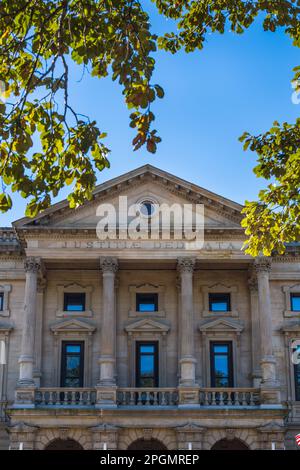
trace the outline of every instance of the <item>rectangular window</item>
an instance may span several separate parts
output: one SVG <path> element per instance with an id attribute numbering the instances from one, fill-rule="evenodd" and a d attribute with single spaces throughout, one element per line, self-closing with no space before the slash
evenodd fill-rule
<path id="1" fill-rule="evenodd" d="M 153 312 L 158 311 L 158 294 L 156 293 L 137 293 L 136 296 L 136 311 L 141 312 Z"/>
<path id="2" fill-rule="evenodd" d="M 136 342 L 136 387 L 158 387 L 158 342 Z"/>
<path id="3" fill-rule="evenodd" d="M 62 342 L 62 352 L 61 375 L 61 387 L 83 387 L 83 378 L 84 356 L 84 342 L 80 341 L 76 342 Z"/>
<path id="4" fill-rule="evenodd" d="M 230 294 L 228 293 L 209 293 L 209 310 L 213 312 L 228 312 L 231 310 L 230 299 Z"/>
<path id="5" fill-rule="evenodd" d="M 291 310 L 294 311 L 300 311 L 300 293 L 291 293 Z"/>
<path id="6" fill-rule="evenodd" d="M 0 293 L 0 311 L 3 311 L 4 309 L 4 293 L 2 293 L 4 292 Z"/>
<path id="7" fill-rule="evenodd" d="M 298 364 L 294 364 L 294 370 L 295 388 L 295 397 L 296 401 L 300 401 L 300 363 Z M 298 346 L 297 349 L 298 355 L 298 359 L 300 359 L 300 346 Z"/>
<path id="8" fill-rule="evenodd" d="M 211 387 L 233 387 L 233 371 L 232 348 L 232 342 L 211 342 L 210 345 L 211 374 Z"/>
<path id="9" fill-rule="evenodd" d="M 64 293 L 64 311 L 75 312 L 80 312 L 85 311 L 85 293 Z"/>

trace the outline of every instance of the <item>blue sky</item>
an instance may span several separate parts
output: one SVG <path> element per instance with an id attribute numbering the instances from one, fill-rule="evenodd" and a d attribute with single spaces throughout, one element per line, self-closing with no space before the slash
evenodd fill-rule
<path id="1" fill-rule="evenodd" d="M 145 150 L 132 152 L 131 143 L 134 133 L 129 127 L 129 113 L 124 103 L 119 85 L 109 79 L 100 80 L 86 76 L 80 81 L 81 69 L 73 69 L 70 98 L 75 109 L 96 119 L 101 130 L 109 133 L 105 143 L 111 150 L 110 160 L 111 168 L 100 173 L 97 179 L 100 183 L 144 164 L 149 163 L 233 200 L 242 203 L 246 200 L 255 199 L 259 190 L 264 186 L 264 181 L 256 178 L 252 171 L 255 161 L 255 154 L 243 151 L 238 138 L 245 130 L 258 134 L 270 128 L 274 120 L 293 122 L 299 116 L 300 107 L 291 102 L 292 88 L 293 67 L 300 64 L 299 49 L 293 47 L 291 41 L 283 32 L 265 33 L 258 22 L 242 35 L 238 36 L 228 32 L 224 35 L 209 35 L 203 51 L 187 54 L 183 52 L 176 55 L 160 52 L 154 54 L 157 62 L 154 80 L 165 88 L 165 98 L 155 103 L 153 110 L 156 115 L 155 125 L 163 140 L 154 156 Z M 0 226 L 9 226 L 11 222 L 24 215 L 25 202 L 21 197 L 13 195 L 14 207 L 9 213 L 0 215 Z M 170 29 L 168 21 L 155 18 L 152 23 L 155 29 Z M 63 190 L 56 201 L 66 198 L 68 190 Z"/>

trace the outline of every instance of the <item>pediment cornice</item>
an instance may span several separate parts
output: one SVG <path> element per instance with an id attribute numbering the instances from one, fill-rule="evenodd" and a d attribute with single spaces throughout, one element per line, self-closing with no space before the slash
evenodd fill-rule
<path id="1" fill-rule="evenodd" d="M 179 426 L 175 428 L 177 432 L 182 432 L 186 433 L 195 432 L 205 432 L 207 428 L 194 423 L 186 423 L 186 424 Z"/>
<path id="2" fill-rule="evenodd" d="M 90 323 L 86 322 L 87 321 L 80 320 L 73 318 L 56 322 L 50 327 L 51 331 L 55 334 L 74 333 L 81 333 L 92 334 L 96 329 L 96 327 Z"/>
<path id="3" fill-rule="evenodd" d="M 116 432 L 119 430 L 119 426 L 112 425 L 112 424 L 103 423 L 87 428 L 92 432 L 98 433 L 96 432 L 107 433 Z"/>
<path id="4" fill-rule="evenodd" d="M 37 432 L 38 431 L 40 427 L 36 425 L 29 424 L 24 422 L 16 422 L 18 423 L 9 424 L 8 426 L 10 434 L 11 433 L 22 433 L 26 432 L 27 433 Z"/>
<path id="5" fill-rule="evenodd" d="M 150 181 L 162 187 L 171 193 L 179 196 L 189 202 L 204 204 L 208 208 L 228 219 L 236 224 L 240 224 L 242 218 L 241 213 L 242 206 L 223 197 L 209 191 L 149 165 L 146 165 L 142 167 L 106 182 L 96 187 L 93 194 L 93 199 L 82 205 L 78 210 L 81 210 L 88 205 L 98 205 L 100 201 L 103 201 L 116 196 L 129 188 L 133 188 L 140 185 L 145 182 Z M 17 221 L 13 224 L 17 229 L 35 227 L 49 227 L 52 221 L 58 222 L 65 219 L 69 214 L 74 213 L 74 209 L 70 209 L 67 199 L 52 206 L 34 219 L 24 218 Z"/>
<path id="6" fill-rule="evenodd" d="M 262 433 L 266 432 L 267 433 L 276 433 L 276 432 L 280 433 L 284 432 L 285 428 L 281 425 L 275 422 L 270 422 L 256 429 Z"/>
<path id="7" fill-rule="evenodd" d="M 132 322 L 125 327 L 125 331 L 129 334 L 136 333 L 148 332 L 155 333 L 167 334 L 170 329 L 170 327 L 164 323 L 160 321 L 149 319 L 151 318 L 146 318 L 144 319 L 140 319 L 136 321 Z"/>
<path id="8" fill-rule="evenodd" d="M 239 334 L 243 331 L 244 327 L 241 322 L 236 321 L 229 319 L 217 318 L 219 319 L 209 320 L 204 322 L 199 325 L 199 328 L 200 332 L 204 333 L 211 332 L 230 332 L 234 333 Z"/>

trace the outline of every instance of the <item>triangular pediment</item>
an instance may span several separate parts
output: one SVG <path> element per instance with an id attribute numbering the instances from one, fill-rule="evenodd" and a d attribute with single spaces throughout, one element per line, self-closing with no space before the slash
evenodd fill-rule
<path id="1" fill-rule="evenodd" d="M 87 428 L 92 432 L 102 432 L 106 433 L 117 432 L 119 428 L 120 427 L 111 424 L 103 423 Z"/>
<path id="2" fill-rule="evenodd" d="M 270 422 L 258 428 L 258 431 L 263 432 L 269 433 L 273 433 L 280 432 L 280 433 L 284 431 L 284 426 L 281 425 L 275 422 Z"/>
<path id="3" fill-rule="evenodd" d="M 17 423 L 10 424 L 8 425 L 10 433 L 32 433 L 37 432 L 37 431 L 39 428 L 39 426 L 34 425 L 23 422 L 15 422 Z"/>
<path id="4" fill-rule="evenodd" d="M 67 200 L 55 204 L 33 219 L 23 218 L 15 222 L 14 226 L 19 229 L 33 228 L 82 229 L 94 229 L 99 221 L 96 211 L 100 203 L 109 203 L 117 207 L 119 202 L 119 196 L 127 196 L 129 205 L 134 204 L 144 198 L 154 199 L 159 204 L 164 203 L 168 204 L 185 203 L 203 204 L 205 212 L 205 227 L 213 229 L 226 229 L 231 228 L 236 229 L 240 228 L 242 206 L 219 195 L 193 184 L 150 165 L 146 165 L 142 167 L 99 185 L 95 188 L 92 199 L 76 209 L 70 209 Z"/>
<path id="5" fill-rule="evenodd" d="M 183 425 L 176 427 L 176 431 L 181 432 L 203 432 L 207 429 L 194 423 L 187 423 Z"/>
<path id="6" fill-rule="evenodd" d="M 85 321 L 76 319 L 68 319 L 57 322 L 50 327 L 51 331 L 56 334 L 59 333 L 73 332 L 82 333 L 93 333 L 96 329 L 96 327 Z"/>
<path id="7" fill-rule="evenodd" d="M 239 322 L 229 319 L 224 319 L 220 318 L 213 320 L 209 320 L 203 323 L 199 326 L 199 330 L 202 332 L 227 332 L 240 333 L 243 329 L 243 325 Z"/>
<path id="8" fill-rule="evenodd" d="M 143 319 L 132 322 L 124 328 L 126 332 L 129 333 L 137 332 L 166 333 L 169 331 L 170 327 L 167 325 L 159 321 L 150 319 Z"/>
<path id="9" fill-rule="evenodd" d="M 285 324 L 281 327 L 281 330 L 284 332 L 300 332 L 300 321 L 296 321 L 296 322 Z"/>

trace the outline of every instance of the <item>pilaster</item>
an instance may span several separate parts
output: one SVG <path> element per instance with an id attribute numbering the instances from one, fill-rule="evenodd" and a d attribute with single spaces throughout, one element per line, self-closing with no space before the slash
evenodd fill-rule
<path id="1" fill-rule="evenodd" d="M 255 270 L 250 268 L 248 282 L 250 297 L 251 321 L 251 334 L 252 356 L 252 375 L 253 387 L 258 388 L 261 382 L 261 368 L 260 364 L 261 356 L 260 324 L 259 300 L 258 297 L 258 284 Z"/>
<path id="2" fill-rule="evenodd" d="M 193 275 L 195 263 L 195 258 L 179 258 L 177 264 L 177 268 L 180 278 L 181 297 L 180 314 L 180 319 L 179 323 L 180 327 L 180 358 L 179 362 L 180 368 L 180 380 L 179 385 L 184 386 L 191 387 L 195 386 L 195 366 L 196 362 L 194 348 L 194 328 L 193 295 Z"/>
<path id="3" fill-rule="evenodd" d="M 257 277 L 258 285 L 258 294 L 260 318 L 261 346 L 261 366 L 262 372 L 261 397 L 264 404 L 273 404 L 280 403 L 280 393 L 279 384 L 276 378 L 276 360 L 273 353 L 273 346 L 272 341 L 273 337 L 272 314 L 269 279 L 269 275 L 271 268 L 271 259 L 266 257 L 260 257 L 255 260 L 254 266 Z"/>
<path id="4" fill-rule="evenodd" d="M 101 345 L 100 346 L 101 353 L 99 358 L 100 372 L 99 382 L 97 385 L 97 406 L 116 406 L 116 301 L 115 296 L 116 292 L 115 285 L 115 278 L 118 267 L 118 260 L 113 257 L 100 258 L 100 264 L 103 282 L 102 309 Z"/>
<path id="5" fill-rule="evenodd" d="M 34 386 L 33 372 L 34 354 L 35 335 L 36 315 L 37 289 L 37 278 L 41 265 L 41 261 L 39 258 L 29 257 L 24 261 L 24 267 L 26 274 L 23 315 L 23 325 L 21 345 L 21 354 L 19 359 L 20 371 L 18 386 L 21 388 Z"/>

